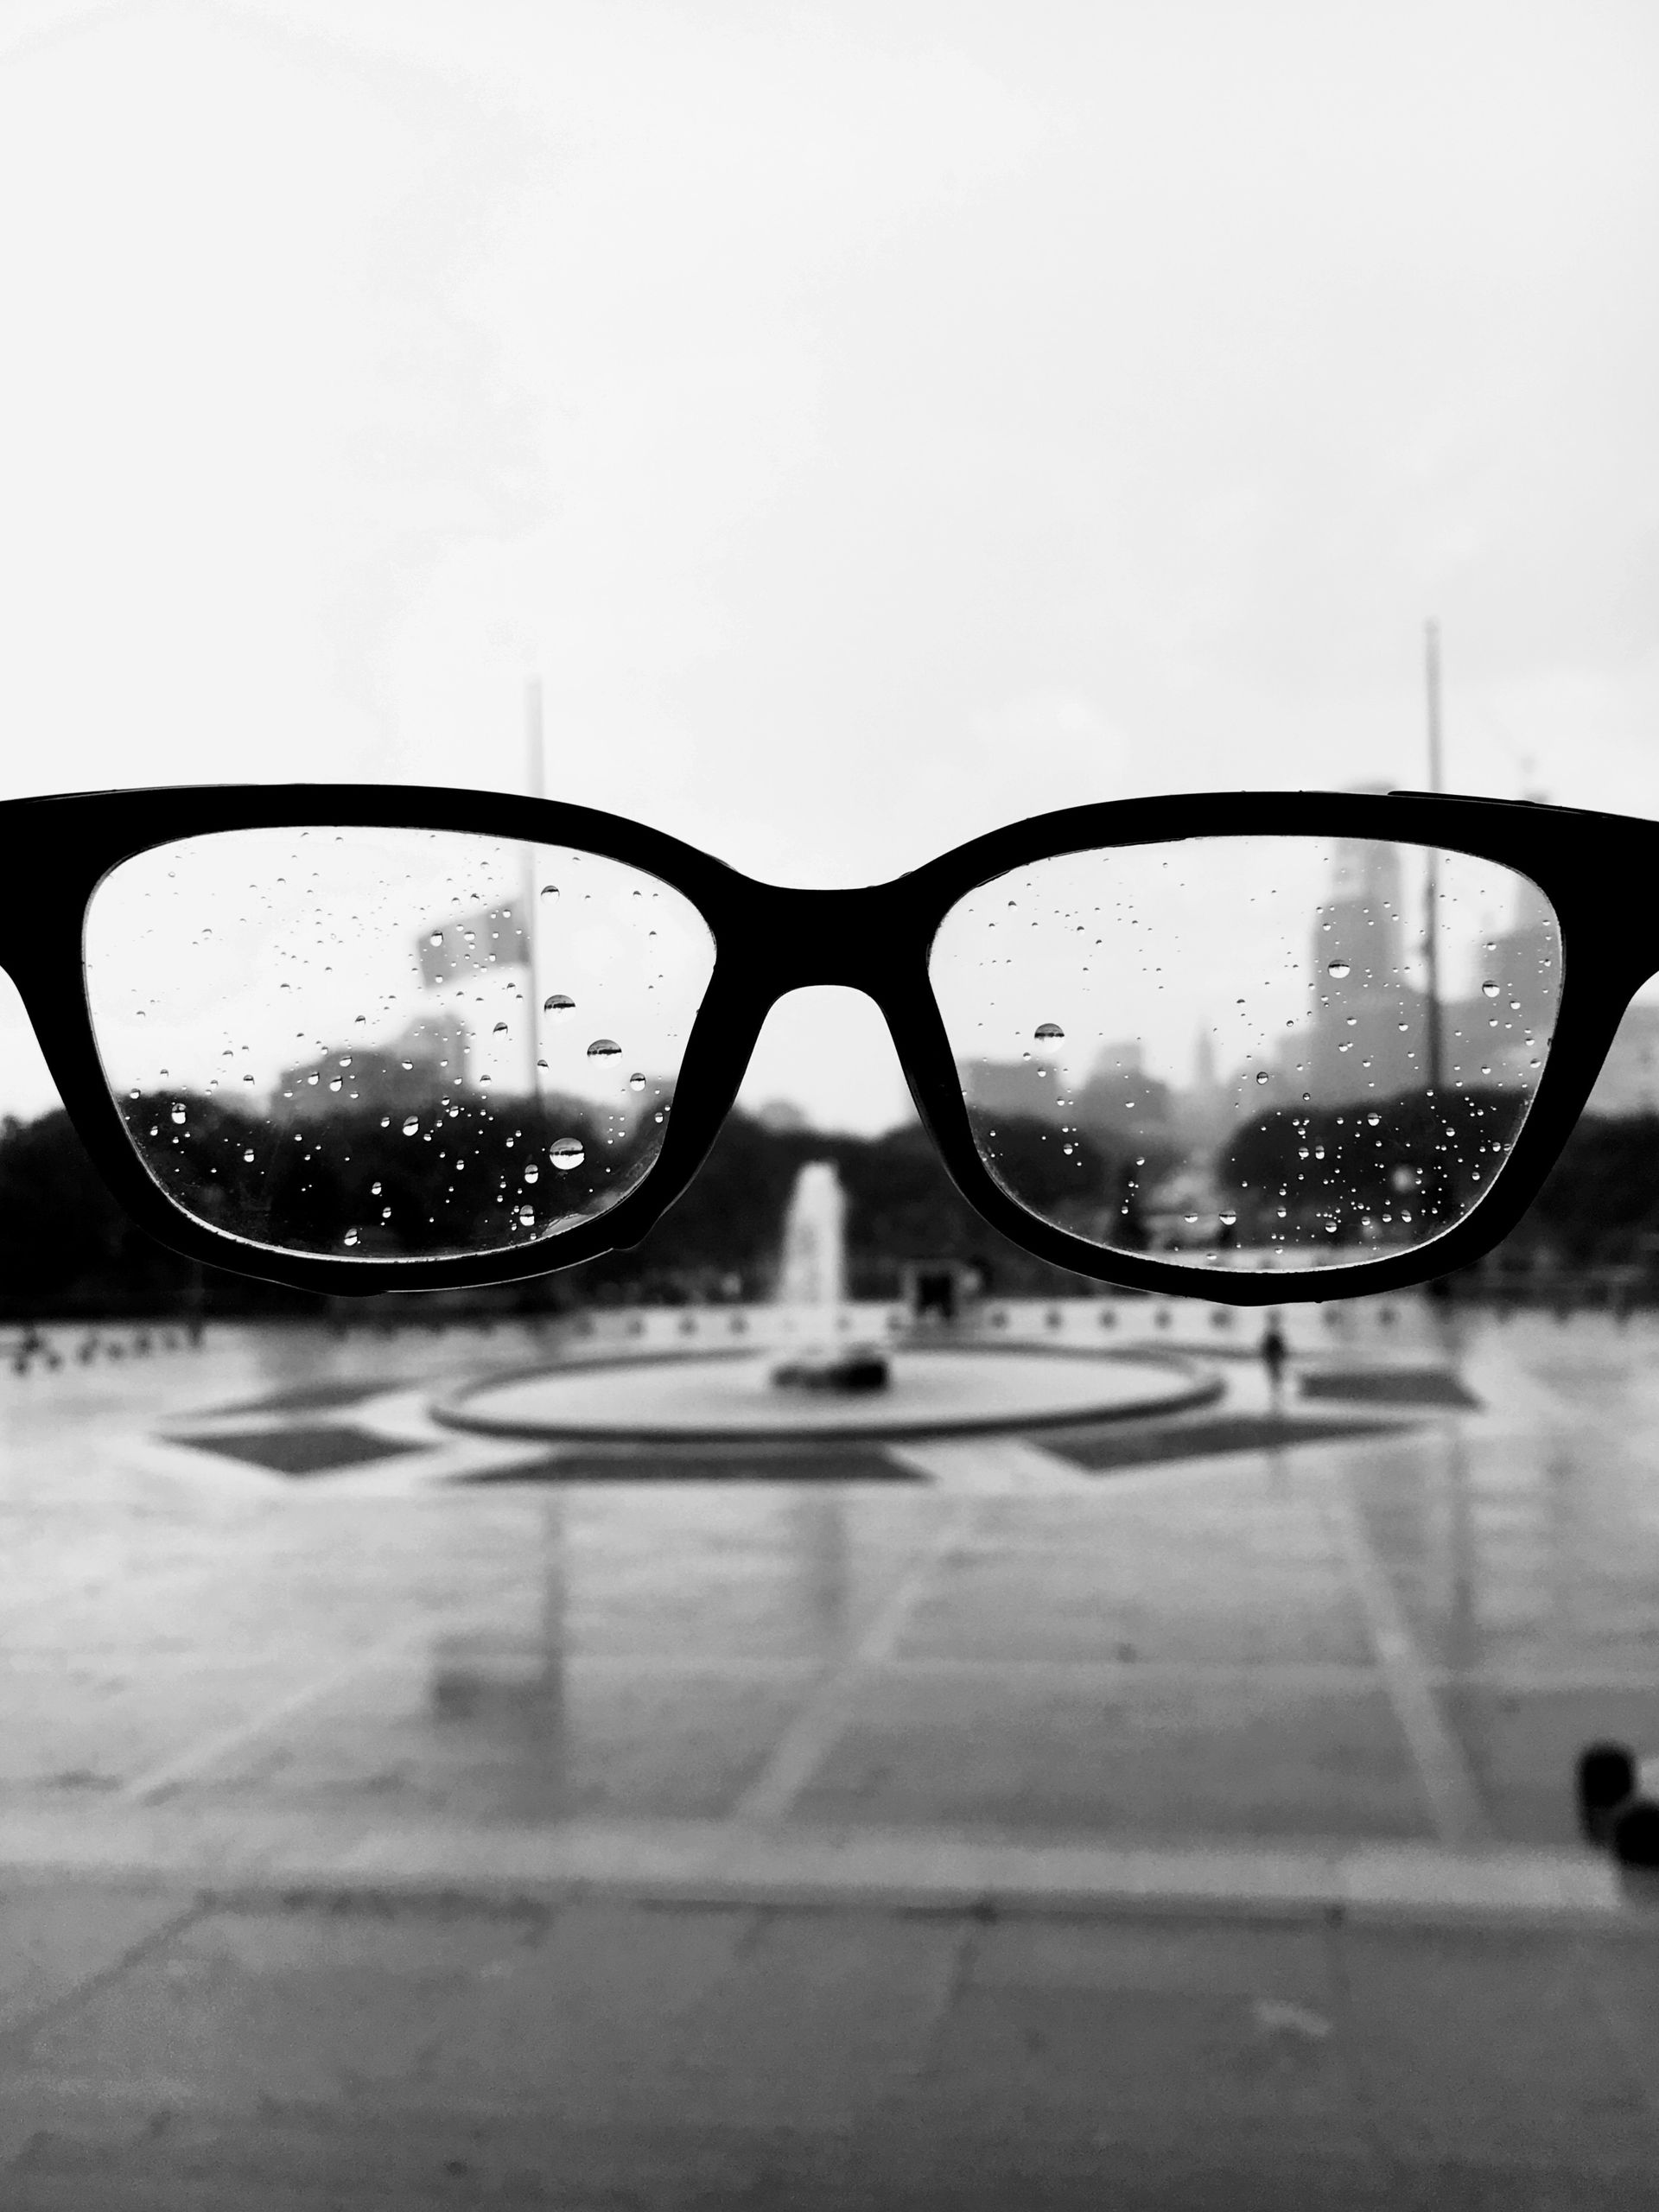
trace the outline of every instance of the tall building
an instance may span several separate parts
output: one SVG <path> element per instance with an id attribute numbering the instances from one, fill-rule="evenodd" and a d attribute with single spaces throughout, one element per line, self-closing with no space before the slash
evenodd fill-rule
<path id="1" fill-rule="evenodd" d="M 1146 1072 L 1143 1045 L 1136 1039 L 1106 1044 L 1096 1056 L 1071 1111 L 1071 1121 L 1086 1134 L 1122 1141 L 1162 1136 L 1169 1131 L 1173 1104 L 1170 1085 Z"/>
<path id="2" fill-rule="evenodd" d="M 1407 967 L 1418 942 L 1402 906 L 1401 857 L 1397 848 L 1373 841 L 1345 841 L 1338 847 L 1330 892 L 1316 916 L 1309 950 L 1313 1018 L 1282 1039 L 1279 1050 L 1274 1097 L 1306 1093 L 1317 1106 L 1338 1107 L 1427 1089 L 1430 1080 L 1429 1001 L 1425 991 L 1407 980 Z M 1559 933 L 1552 909 L 1530 880 L 1517 877 L 1510 925 L 1479 948 L 1478 990 L 1465 997 L 1441 997 L 1438 1021 L 1440 1080 L 1446 1089 L 1531 1089 L 1560 993 Z"/>
<path id="3" fill-rule="evenodd" d="M 963 1064 L 960 1072 L 968 1106 L 979 1114 L 1059 1122 L 1065 1117 L 1055 1101 L 1065 1092 L 1059 1071 L 1035 1060 L 1007 1062 L 976 1059 Z"/>

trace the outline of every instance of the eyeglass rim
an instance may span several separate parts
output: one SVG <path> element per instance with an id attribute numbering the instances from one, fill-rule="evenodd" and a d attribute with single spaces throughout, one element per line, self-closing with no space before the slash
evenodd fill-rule
<path id="1" fill-rule="evenodd" d="M 19 910 L 37 917 L 34 936 L 0 945 L 71 1122 L 117 1200 L 146 1231 L 189 1260 L 307 1290 L 350 1296 L 524 1281 L 639 1243 L 691 1182 L 731 1109 L 766 1013 L 786 990 L 829 981 L 865 990 L 883 1011 L 918 1114 L 958 1192 L 988 1224 L 1028 1253 L 1093 1281 L 1244 1306 L 1320 1301 L 1408 1287 L 1464 1267 L 1503 1240 L 1531 1204 L 1581 1113 L 1630 998 L 1659 968 L 1659 906 L 1643 904 L 1638 886 L 1659 869 L 1659 823 L 1529 802 L 1406 792 L 1211 792 L 1109 801 L 1039 815 L 982 834 L 896 879 L 861 889 L 809 891 L 763 883 L 652 826 L 565 802 L 432 785 L 240 784 L 67 794 L 0 802 L 0 854 Z M 944 914 L 970 890 L 1031 861 L 1084 850 L 1204 838 L 1272 835 L 1369 837 L 1458 852 L 1529 875 L 1554 906 L 1561 933 L 1563 982 L 1554 1037 L 1531 1107 L 1491 1188 L 1464 1219 L 1418 1247 L 1347 1264 L 1247 1274 L 1101 1248 L 1040 1219 L 1001 1189 L 980 1156 L 927 973 L 927 955 Z M 603 1215 L 550 1243 L 460 1255 L 379 1262 L 282 1251 L 198 1221 L 156 1183 L 128 1134 L 98 1056 L 80 950 L 87 906 L 110 869 L 160 844 L 238 829 L 326 826 L 422 830 L 573 846 L 652 873 L 697 906 L 715 938 L 715 969 L 689 1037 L 662 1152 L 636 1188 Z"/>

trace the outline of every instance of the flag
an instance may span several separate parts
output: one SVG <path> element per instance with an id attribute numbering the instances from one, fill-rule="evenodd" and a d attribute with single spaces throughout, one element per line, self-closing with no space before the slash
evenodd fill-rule
<path id="1" fill-rule="evenodd" d="M 429 990 L 479 974 L 530 964 L 530 946 L 524 901 L 514 899 L 495 906 L 480 906 L 423 929 L 416 941 L 416 950 L 424 987 Z"/>

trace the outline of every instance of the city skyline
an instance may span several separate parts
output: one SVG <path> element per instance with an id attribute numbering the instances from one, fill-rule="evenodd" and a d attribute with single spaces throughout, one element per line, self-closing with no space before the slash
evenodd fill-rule
<path id="1" fill-rule="evenodd" d="M 1405 0 L 1384 18 L 1267 0 L 1245 10 L 1057 7 L 1005 15 L 936 1 L 752 13 L 596 5 L 492 14 L 301 0 L 112 9 L 33 0 L 0 27 L 0 261 L 19 340 L 0 362 L 1 570 L 9 618 L 0 698 L 11 791 L 294 777 L 525 787 L 524 688 L 542 683 L 549 793 L 652 822 L 757 875 L 817 887 L 882 880 L 978 832 L 1045 809 L 1150 791 L 1424 784 L 1421 626 L 1443 626 L 1446 786 L 1659 816 L 1659 671 L 1649 578 L 1659 326 L 1651 311 L 1659 17 L 1605 0 Z M 906 1112 L 902 1080 L 869 1010 L 826 995 L 779 1010 L 746 1096 L 797 1096 L 825 1124 L 881 1127 Z M 0 1106 L 32 1111 L 51 1097 L 14 996 L 0 989 Z"/>

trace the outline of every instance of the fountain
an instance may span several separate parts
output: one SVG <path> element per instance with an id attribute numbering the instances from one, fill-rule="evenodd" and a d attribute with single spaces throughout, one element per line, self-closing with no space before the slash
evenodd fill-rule
<path id="1" fill-rule="evenodd" d="M 430 1411 L 445 1426 L 486 1436 L 626 1447 L 768 1446 L 1005 1433 L 1179 1411 L 1218 1396 L 1219 1381 L 1166 1350 L 1125 1351 L 993 1339 L 973 1332 L 911 1342 L 899 1312 L 856 1307 L 846 1298 L 845 1200 L 834 1163 L 819 1160 L 801 1167 L 786 1211 L 772 1301 L 747 1313 L 638 1313 L 627 1320 L 632 1346 L 594 1358 L 572 1344 L 564 1358 L 518 1373 L 482 1375 L 438 1397 Z M 873 1325 L 899 1338 L 894 1347 L 871 1339 Z"/>
<path id="2" fill-rule="evenodd" d="M 849 1317 L 846 1297 L 845 1198 L 834 1163 L 823 1160 L 804 1164 L 798 1173 L 785 1217 L 776 1301 L 787 1317 L 785 1325 L 807 1339 L 771 1368 L 770 1381 L 777 1388 L 850 1393 L 886 1389 L 891 1384 L 891 1364 L 885 1349 L 872 1344 L 842 1343 L 841 1338 Z"/>

